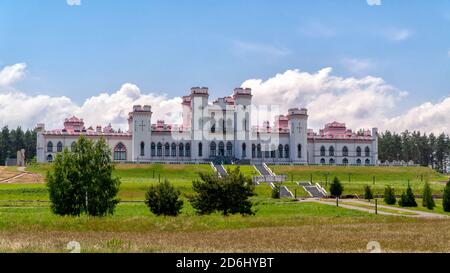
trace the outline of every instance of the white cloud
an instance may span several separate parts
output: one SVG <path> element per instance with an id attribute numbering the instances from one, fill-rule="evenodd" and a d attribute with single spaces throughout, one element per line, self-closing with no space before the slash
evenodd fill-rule
<path id="1" fill-rule="evenodd" d="M 232 45 L 238 53 L 249 54 L 258 54 L 267 55 L 275 57 L 283 57 L 290 54 L 291 53 L 289 49 L 282 47 L 277 47 L 272 45 L 257 43 L 238 41 L 237 40 L 232 42 Z"/>
<path id="2" fill-rule="evenodd" d="M 0 86 L 8 86 L 12 84 L 21 79 L 24 75 L 25 70 L 26 68 L 26 64 L 24 63 L 19 63 L 11 66 L 7 66 L 0 70 Z"/>
<path id="3" fill-rule="evenodd" d="M 368 5 L 371 6 L 378 6 L 382 5 L 382 4 L 381 0 L 366 0 Z"/>
<path id="4" fill-rule="evenodd" d="M 413 35 L 413 31 L 409 29 L 390 29 L 386 31 L 385 32 L 384 34 L 387 39 L 388 39 L 395 42 L 399 42 L 404 41 L 408 39 Z"/>
<path id="5" fill-rule="evenodd" d="M 71 6 L 80 6 L 81 4 L 81 0 L 66 0 L 66 3 Z"/>
<path id="6" fill-rule="evenodd" d="M 181 97 L 169 99 L 163 95 L 157 95 L 150 93 L 146 94 L 142 93 L 136 85 L 127 83 L 122 86 L 118 91 L 112 94 L 103 93 L 88 99 L 80 106 L 73 102 L 70 98 L 64 97 L 52 97 L 43 95 L 35 96 L 30 96 L 18 91 L 0 94 L 0 126 L 9 125 L 10 127 L 21 126 L 28 128 L 32 128 L 38 123 L 42 122 L 46 124 L 47 129 L 52 129 L 61 128 L 64 118 L 74 115 L 84 119 L 87 126 L 95 126 L 100 125 L 104 126 L 111 122 L 116 129 L 128 130 L 127 122 L 128 114 L 134 104 L 148 104 L 152 106 L 153 116 L 153 120 L 163 119 L 168 122 L 180 123 L 181 103 Z"/>
<path id="7" fill-rule="evenodd" d="M 348 58 L 342 58 L 341 62 L 347 70 L 355 74 L 364 74 L 369 72 L 373 70 L 376 66 L 372 60 L 368 59 Z"/>

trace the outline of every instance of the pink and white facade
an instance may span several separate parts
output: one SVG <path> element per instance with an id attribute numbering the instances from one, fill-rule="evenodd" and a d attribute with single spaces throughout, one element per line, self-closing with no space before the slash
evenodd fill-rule
<path id="1" fill-rule="evenodd" d="M 153 121 L 151 106 L 134 106 L 128 117 L 128 132 L 115 131 L 110 125 L 104 128 L 99 126 L 86 128 L 82 119 L 74 117 L 65 120 L 63 129 L 46 131 L 44 124 L 37 124 L 37 162 L 48 162 L 53 160 L 56 154 L 66 148 L 70 149 L 81 134 L 93 139 L 104 138 L 110 147 L 115 161 L 126 162 L 206 163 L 216 159 L 229 159 L 246 163 L 264 162 L 278 164 L 328 164 L 351 165 L 373 165 L 378 163 L 377 129 L 356 133 L 346 128 L 344 124 L 335 122 L 328 124 L 317 133 L 308 128 L 308 114 L 306 109 L 290 108 L 285 115 L 278 115 L 273 123 L 266 121 L 263 126 L 251 126 L 252 116 L 252 94 L 250 89 L 236 88 L 233 95 L 218 99 L 210 104 L 208 88 L 191 88 L 191 94 L 182 98 L 183 118 L 182 124 L 168 124 L 161 120 Z"/>

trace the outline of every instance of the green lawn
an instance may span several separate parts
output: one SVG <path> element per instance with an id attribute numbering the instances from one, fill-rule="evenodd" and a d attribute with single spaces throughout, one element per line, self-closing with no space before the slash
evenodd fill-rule
<path id="1" fill-rule="evenodd" d="M 270 168 L 277 174 L 286 174 L 289 181 L 310 181 L 312 174 L 313 183 L 318 183 L 328 190 L 330 182 L 334 177 L 338 177 L 344 186 L 344 194 L 354 194 L 363 195 L 365 185 L 370 185 L 373 189 L 375 194 L 384 194 L 384 189 L 388 184 L 397 190 L 397 194 L 401 194 L 401 191 L 405 190 L 408 184 L 408 180 L 413 190 L 416 194 L 420 194 L 423 189 L 424 181 L 430 181 L 432 190 L 434 194 L 443 194 L 444 185 L 438 182 L 448 180 L 449 178 L 429 168 L 421 167 L 364 167 L 350 166 L 346 167 L 340 166 L 281 166 L 271 165 Z M 373 179 L 375 176 L 375 184 Z"/>

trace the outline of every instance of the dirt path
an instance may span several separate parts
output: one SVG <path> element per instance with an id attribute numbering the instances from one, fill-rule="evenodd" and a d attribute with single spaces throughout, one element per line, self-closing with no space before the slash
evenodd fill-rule
<path id="1" fill-rule="evenodd" d="M 0 179 L 0 184 L 29 184 L 44 183 L 43 175 L 31 173 L 26 171 L 25 167 L 18 167 L 17 169 L 18 173 L 15 171 L 8 171 L 4 168 L 0 168 L 0 177 L 2 177 L 2 179 Z"/>
<path id="2" fill-rule="evenodd" d="M 422 218 L 446 219 L 450 218 L 449 216 L 441 214 L 408 209 L 402 208 L 393 207 L 382 205 L 378 205 L 378 208 L 382 208 L 415 214 L 416 215 L 410 215 L 391 212 L 387 212 L 378 210 L 378 214 L 382 215 L 399 216 L 405 217 Z M 371 209 L 357 206 L 353 206 L 348 204 L 340 203 L 339 206 L 344 208 L 357 210 L 371 213 L 375 213 L 374 209 Z M 315 202 L 323 204 L 336 206 L 335 202 L 331 202 L 314 199 L 308 199 L 302 202 Z M 357 203 L 364 205 L 368 205 L 365 201 L 353 200 L 350 202 Z"/>

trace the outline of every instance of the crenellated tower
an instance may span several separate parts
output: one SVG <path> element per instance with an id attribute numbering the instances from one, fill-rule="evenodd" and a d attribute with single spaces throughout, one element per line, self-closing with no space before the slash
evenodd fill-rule
<path id="1" fill-rule="evenodd" d="M 308 118 L 307 109 L 292 108 L 288 110 L 288 118 L 290 134 L 289 140 L 290 142 L 290 158 L 292 162 L 297 163 L 307 164 L 308 161 L 307 156 L 307 124 Z"/>
<path id="2" fill-rule="evenodd" d="M 152 115 L 151 106 L 147 105 L 144 106 L 138 105 L 133 106 L 133 111 L 129 115 L 129 125 L 132 125 L 132 160 L 135 161 L 150 160 L 151 136 L 151 119 Z"/>

